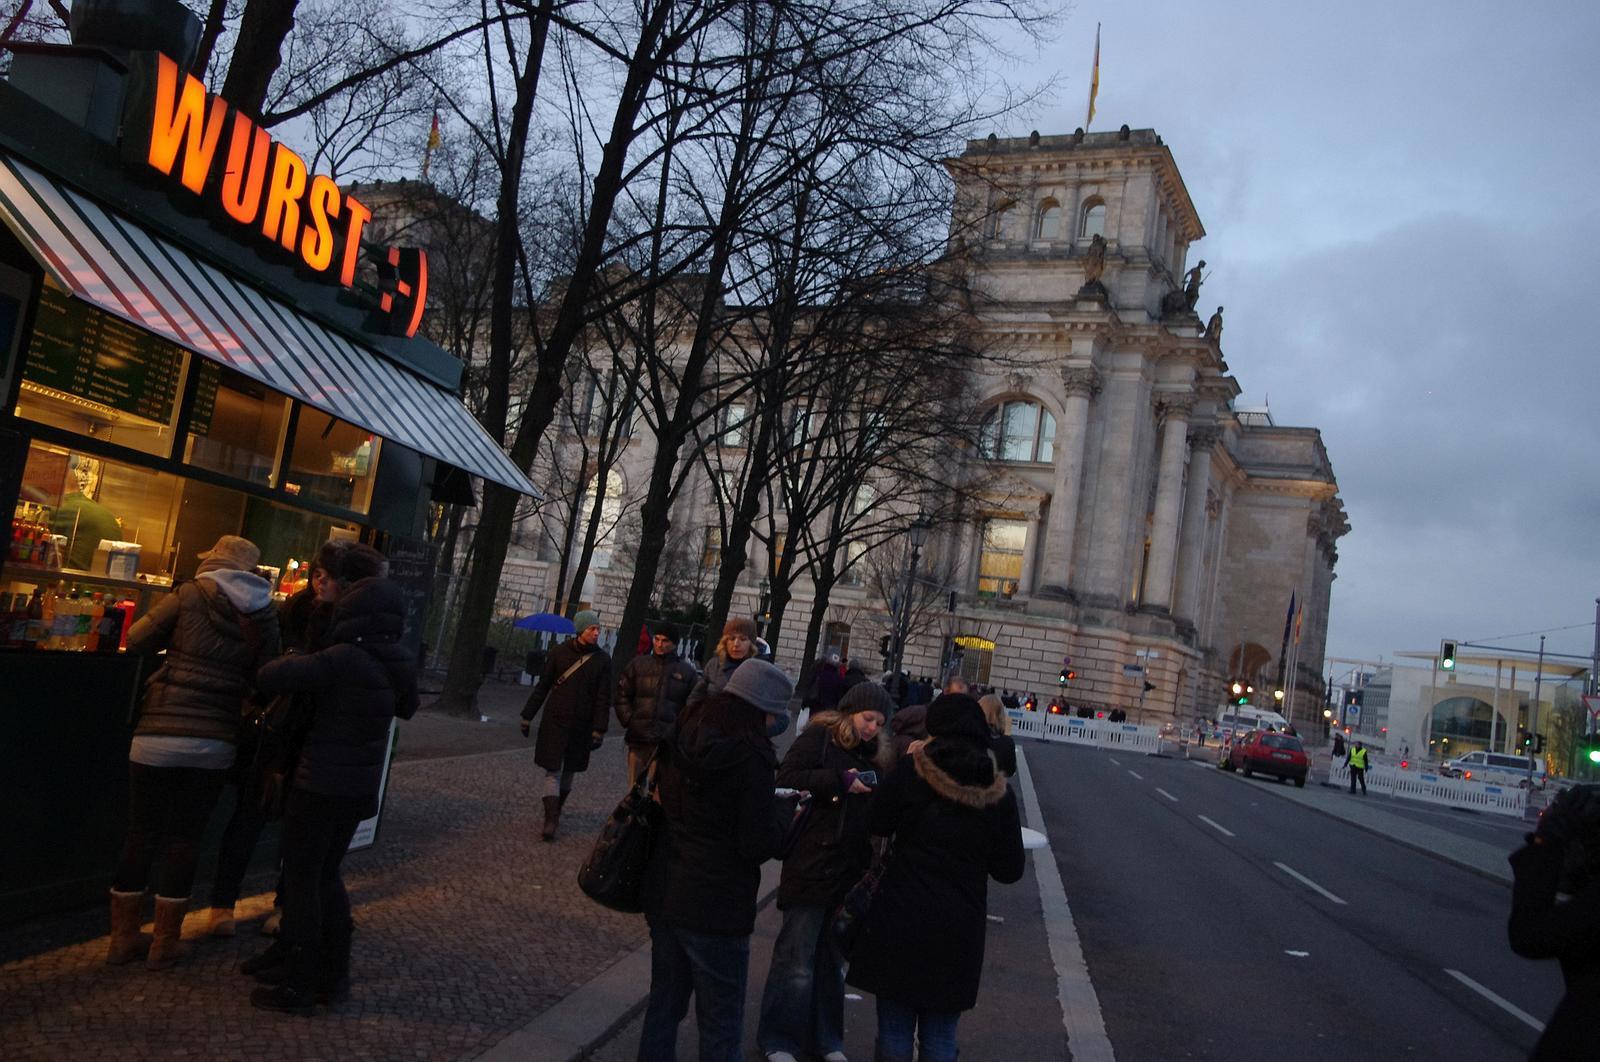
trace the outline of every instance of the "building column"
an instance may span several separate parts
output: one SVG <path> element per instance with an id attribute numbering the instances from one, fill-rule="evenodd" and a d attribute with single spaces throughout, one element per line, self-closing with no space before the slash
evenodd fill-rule
<path id="1" fill-rule="evenodd" d="M 1205 577 L 1205 550 L 1207 534 L 1211 464 L 1211 451 L 1221 434 L 1214 428 L 1198 428 L 1191 431 L 1189 439 L 1189 468 L 1185 490 L 1178 575 L 1178 590 L 1174 614 L 1198 627 L 1200 618 L 1199 592 Z"/>
<path id="2" fill-rule="evenodd" d="M 1187 454 L 1188 416 L 1193 403 L 1191 395 L 1162 397 L 1161 410 L 1164 420 L 1151 539 L 1151 550 L 1147 578 L 1141 605 L 1170 610 L 1171 606 L 1180 514 L 1184 489 L 1184 468 Z"/>
<path id="3" fill-rule="evenodd" d="M 1031 594 L 1036 587 L 1037 561 L 1039 550 L 1039 538 L 1043 528 L 1041 520 L 1042 502 L 1034 505 L 1027 513 L 1025 519 L 1027 525 L 1022 565 L 1018 583 L 1018 594 L 1023 596 Z"/>
<path id="4" fill-rule="evenodd" d="M 1071 567 L 1081 494 L 1082 472 L 1087 439 L 1090 401 L 1102 388 L 1101 374 L 1094 368 L 1067 367 L 1060 371 L 1066 395 L 1062 417 L 1057 426 L 1055 477 L 1047 526 L 1041 585 L 1041 590 L 1056 596 L 1062 596 L 1071 584 Z"/>

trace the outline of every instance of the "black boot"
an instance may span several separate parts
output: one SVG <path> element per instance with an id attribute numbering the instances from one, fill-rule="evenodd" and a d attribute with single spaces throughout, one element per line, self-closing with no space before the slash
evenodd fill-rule
<path id="1" fill-rule="evenodd" d="M 251 992 L 251 1005 L 259 1009 L 306 1015 L 314 1013 L 316 1000 L 315 985 L 317 977 L 318 953 L 316 949 L 296 945 L 289 948 L 286 965 L 287 976 L 281 984 L 256 988 Z"/>
<path id="2" fill-rule="evenodd" d="M 555 838 L 560 818 L 563 798 L 556 796 L 543 796 L 544 822 L 541 837 L 544 842 L 552 842 Z"/>
<path id="3" fill-rule="evenodd" d="M 259 954 L 240 963 L 239 971 L 245 975 L 256 976 L 268 970 L 282 967 L 287 959 L 289 948 L 280 937 Z"/>
<path id="4" fill-rule="evenodd" d="M 354 923 L 347 921 L 341 924 L 330 926 L 325 932 L 322 946 L 319 952 L 319 959 L 315 990 L 316 1002 L 323 1004 L 333 1004 L 345 1001 L 349 995 L 349 964 Z"/>

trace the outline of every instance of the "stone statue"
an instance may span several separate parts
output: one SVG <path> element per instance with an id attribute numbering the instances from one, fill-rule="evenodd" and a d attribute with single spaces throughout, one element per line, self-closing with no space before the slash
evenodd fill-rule
<path id="1" fill-rule="evenodd" d="M 1192 312 L 1198 300 L 1200 288 L 1204 278 L 1203 273 L 1206 264 L 1205 260 L 1200 260 L 1197 265 L 1185 274 L 1184 289 L 1184 296 L 1186 308 Z"/>
<path id="2" fill-rule="evenodd" d="M 1206 324 L 1203 334 L 1205 338 L 1219 343 L 1223 328 L 1223 307 L 1219 305 Z"/>
<path id="3" fill-rule="evenodd" d="M 1084 257 L 1085 282 L 1079 290 L 1079 295 L 1087 296 L 1094 295 L 1105 296 L 1106 290 L 1100 279 L 1105 269 L 1107 243 L 1103 236 L 1097 233 L 1093 237 Z"/>

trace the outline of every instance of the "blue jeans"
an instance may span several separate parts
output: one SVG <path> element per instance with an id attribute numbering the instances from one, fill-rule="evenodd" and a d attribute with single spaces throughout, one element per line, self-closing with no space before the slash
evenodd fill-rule
<path id="1" fill-rule="evenodd" d="M 761 1006 L 758 1045 L 764 1054 L 783 1050 L 798 1057 L 810 1049 L 820 1055 L 843 1050 L 843 1001 L 845 986 L 843 964 L 828 928 L 832 912 L 826 907 L 798 906 L 784 910 L 782 927 L 776 941 Z"/>
<path id="2" fill-rule="evenodd" d="M 956 1033 L 960 1012 L 939 1012 L 920 1010 L 880 996 L 877 1000 L 877 1017 L 878 1023 L 877 1044 L 878 1056 L 885 1062 L 911 1062 L 916 1045 L 918 1062 L 955 1062 L 958 1056 Z"/>
<path id="3" fill-rule="evenodd" d="M 691 994 L 695 1000 L 700 1062 L 740 1062 L 749 951 L 749 937 L 697 933 L 650 919 L 651 955 L 651 984 L 637 1057 L 638 1062 L 675 1062 L 678 1025 L 687 1014 Z"/>

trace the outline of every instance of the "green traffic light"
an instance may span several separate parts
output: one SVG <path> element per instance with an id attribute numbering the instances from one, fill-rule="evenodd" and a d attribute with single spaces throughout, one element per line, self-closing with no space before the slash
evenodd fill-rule
<path id="1" fill-rule="evenodd" d="M 1588 753 L 1588 757 L 1591 762 L 1600 763 L 1600 748 L 1593 748 Z"/>

